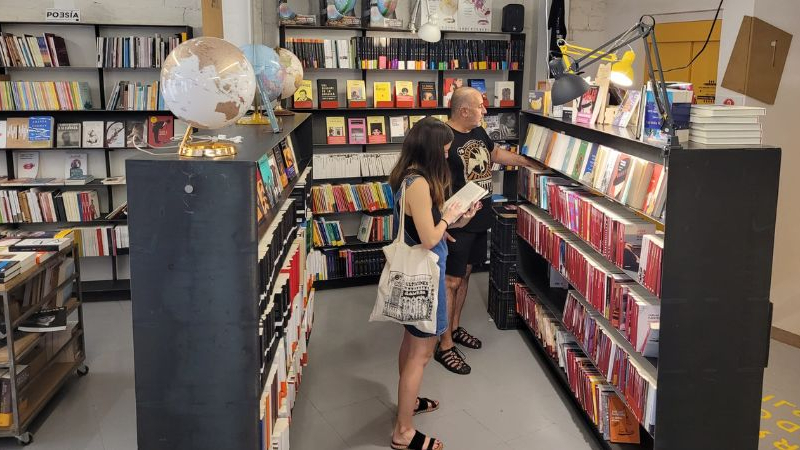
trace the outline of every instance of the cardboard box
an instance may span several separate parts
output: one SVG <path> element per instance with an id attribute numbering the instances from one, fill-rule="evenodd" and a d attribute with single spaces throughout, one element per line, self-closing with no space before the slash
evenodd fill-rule
<path id="1" fill-rule="evenodd" d="M 792 39 L 792 35 L 757 18 L 749 16 L 744 16 L 721 86 L 748 96 L 768 104 L 774 104 Z"/>

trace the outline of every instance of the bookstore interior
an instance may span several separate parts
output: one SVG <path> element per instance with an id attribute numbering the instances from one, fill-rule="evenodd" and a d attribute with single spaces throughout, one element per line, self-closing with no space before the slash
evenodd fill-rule
<path id="1" fill-rule="evenodd" d="M 136 450 L 553 449 L 800 450 L 800 239 L 792 224 L 800 221 L 800 182 L 793 127 L 800 96 L 800 46 L 790 43 L 800 28 L 797 0 L 262 0 L 142 0 L 134 6 L 118 0 L 29 0 L 25 6 L 0 10 L 0 178 L 0 449 Z"/>

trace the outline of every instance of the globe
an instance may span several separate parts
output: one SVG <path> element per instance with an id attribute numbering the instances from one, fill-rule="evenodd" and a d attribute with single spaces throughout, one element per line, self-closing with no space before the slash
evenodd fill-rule
<path id="1" fill-rule="evenodd" d="M 350 12 L 354 9 L 355 5 L 355 0 L 334 0 L 334 4 L 336 9 L 340 14 L 344 15 Z"/>
<path id="2" fill-rule="evenodd" d="M 303 67 L 299 59 L 290 51 L 284 48 L 279 48 L 277 52 L 279 57 L 279 61 L 284 73 L 284 78 L 281 98 L 283 99 L 290 98 L 300 86 L 304 77 Z"/>
<path id="3" fill-rule="evenodd" d="M 271 102 L 279 98 L 283 91 L 283 87 L 286 73 L 283 69 L 280 63 L 278 54 L 272 49 L 264 45 L 251 45 L 249 44 L 242 47 L 242 51 L 253 67 L 255 74 L 257 84 Z"/>
<path id="4" fill-rule="evenodd" d="M 162 67 L 160 79 L 161 93 L 166 105 L 173 114 L 193 127 L 204 129 L 212 129 L 221 128 L 235 123 L 251 106 L 256 88 L 255 74 L 252 66 L 243 53 L 234 45 L 222 39 L 211 37 L 198 37 L 182 43 L 169 54 Z"/>
<path id="5" fill-rule="evenodd" d="M 395 10 L 397 6 L 398 0 L 377 0 L 377 4 L 379 12 L 385 17 L 389 17 Z"/>

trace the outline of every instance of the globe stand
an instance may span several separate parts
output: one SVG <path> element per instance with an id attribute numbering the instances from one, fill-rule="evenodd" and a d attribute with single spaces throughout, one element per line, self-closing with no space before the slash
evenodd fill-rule
<path id="1" fill-rule="evenodd" d="M 274 110 L 275 115 L 280 116 L 288 116 L 295 115 L 295 112 L 288 110 L 284 109 L 280 103 L 279 102 Z"/>
<path id="2" fill-rule="evenodd" d="M 210 142 L 191 142 L 192 127 L 188 127 L 180 144 L 178 155 L 182 157 L 205 157 L 212 158 L 234 156 L 237 152 L 236 146 L 230 143 Z"/>
<path id="3" fill-rule="evenodd" d="M 257 109 L 252 115 L 242 118 L 237 121 L 237 124 L 242 125 L 269 125 L 271 124 L 270 120 L 266 117 L 259 111 Z"/>

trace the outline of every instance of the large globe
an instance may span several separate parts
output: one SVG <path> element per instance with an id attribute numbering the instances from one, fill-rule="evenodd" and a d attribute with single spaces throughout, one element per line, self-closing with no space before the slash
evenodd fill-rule
<path id="1" fill-rule="evenodd" d="M 284 80 L 281 98 L 283 99 L 290 98 L 300 86 L 304 77 L 303 67 L 299 59 L 290 51 L 280 47 L 278 50 L 279 61 L 284 71 Z"/>
<path id="2" fill-rule="evenodd" d="M 224 40 L 213 37 L 200 37 L 186 41 L 174 49 L 168 56 L 162 67 L 160 81 L 161 91 L 165 104 L 177 117 L 195 127 L 203 129 L 213 129 L 225 127 L 234 123 L 247 112 L 252 103 L 256 88 L 254 69 L 243 53 L 234 45 Z"/>
<path id="3" fill-rule="evenodd" d="M 254 45 L 247 44 L 241 48 L 246 57 L 253 67 L 258 84 L 270 101 L 278 99 L 282 95 L 286 73 L 280 63 L 278 54 L 272 49 L 262 44 Z"/>

